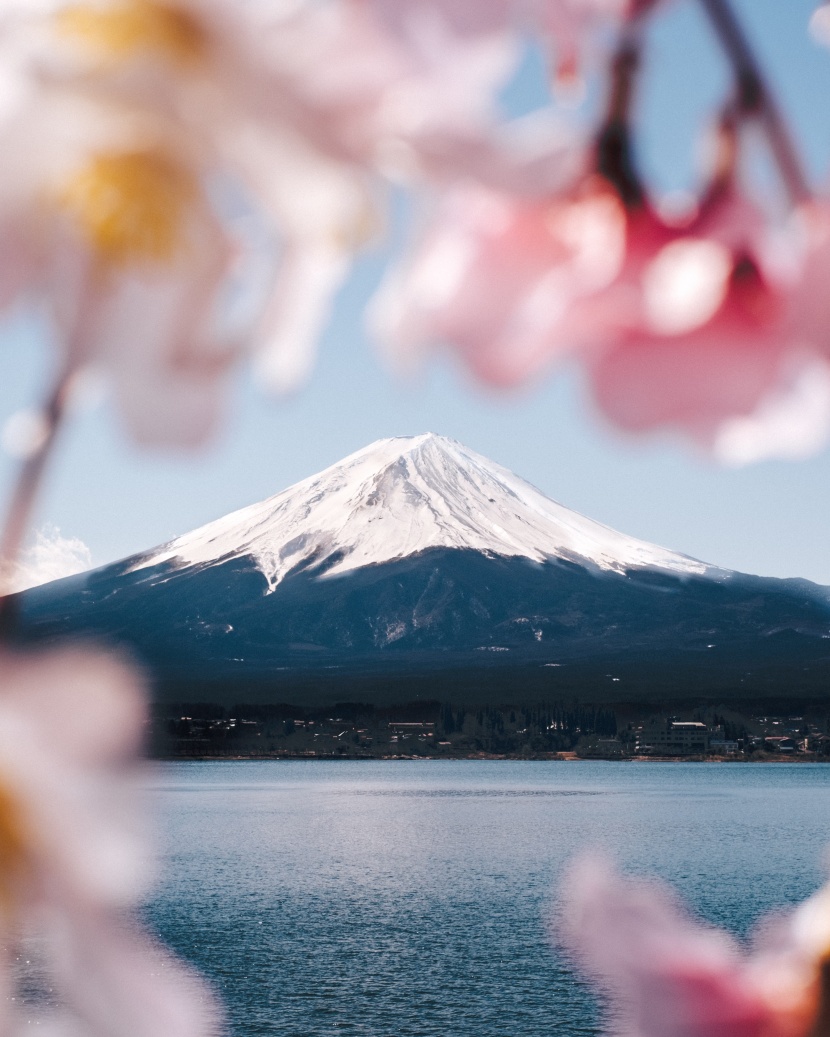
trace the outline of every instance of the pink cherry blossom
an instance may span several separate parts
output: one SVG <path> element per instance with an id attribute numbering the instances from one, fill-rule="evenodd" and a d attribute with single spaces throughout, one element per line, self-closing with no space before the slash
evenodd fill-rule
<path id="1" fill-rule="evenodd" d="M 790 313 L 790 327 L 795 338 L 804 345 L 809 344 L 821 352 L 825 357 L 830 356 L 830 301 L 826 288 L 830 274 L 830 199 L 820 197 L 801 207 L 794 215 L 793 222 L 803 241 L 801 266 L 791 294 Z"/>
<path id="2" fill-rule="evenodd" d="M 601 24 L 619 25 L 624 19 L 651 4 L 642 0 L 558 0 L 552 3 L 541 0 L 491 0 L 477 3 L 472 0 L 420 0 L 414 3 L 402 4 L 389 0 L 369 0 L 372 9 L 402 38 L 410 43 L 441 25 L 458 37 L 467 40 L 534 27 L 550 42 L 559 74 L 564 78 L 578 73 L 582 53 L 593 30 Z"/>
<path id="3" fill-rule="evenodd" d="M 52 312 L 67 369 L 96 365 L 110 374 L 119 408 L 131 433 L 142 443 L 198 446 L 214 430 L 223 411 L 229 372 L 235 361 L 258 348 L 261 368 L 277 387 L 292 387 L 307 372 L 309 353 L 353 253 L 376 224 L 367 178 L 348 154 L 343 134 L 326 136 L 325 120 L 286 89 L 302 47 L 291 51 L 292 26 L 283 26 L 277 36 L 291 57 L 287 71 L 269 51 L 267 25 L 258 35 L 245 7 L 210 0 L 197 4 L 126 0 L 122 3 L 52 4 L 47 12 L 17 19 L 3 40 L 5 51 L 17 56 L 23 87 L 0 121 L 0 140 L 11 159 L 0 179 L 0 307 L 32 294 L 44 298 Z M 246 193 L 248 203 L 279 239 L 260 251 L 258 282 L 271 282 L 242 323 L 227 319 L 228 301 L 244 289 L 243 239 L 217 199 L 217 181 L 227 190 Z"/>
<path id="4" fill-rule="evenodd" d="M 774 936 L 749 954 L 730 935 L 691 918 L 668 889 L 658 882 L 622 878 L 601 861 L 584 860 L 571 869 L 564 882 L 562 920 L 556 934 L 579 967 L 607 996 L 609 1029 L 629 1037 L 807 1037 L 824 1006 L 820 975 L 830 943 L 830 915 L 826 888 L 777 925 Z"/>
<path id="5" fill-rule="evenodd" d="M 228 372 L 243 352 L 256 352 L 258 370 L 270 387 L 290 391 L 306 378 L 332 298 L 348 273 L 351 257 L 381 224 L 383 198 L 378 175 L 450 178 L 475 171 L 497 183 L 511 183 L 515 174 L 543 183 L 557 165 L 550 154 L 527 164 L 515 160 L 508 138 L 495 139 L 492 96 L 516 60 L 515 35 L 496 20 L 486 32 L 455 17 L 419 28 L 360 2 L 242 5 L 223 0 L 114 0 L 84 3 L 56 0 L 26 16 L 14 2 L 6 7 L 2 47 L 18 70 L 19 90 L 0 123 L 4 152 L 14 155 L 0 186 L 0 306 L 34 290 L 50 302 L 70 366 L 93 363 L 109 371 L 127 427 L 140 442 L 198 445 L 210 434 L 222 412 Z M 258 311 L 231 335 L 217 317 L 240 269 L 241 240 L 215 202 L 215 183 L 243 194 L 250 209 L 270 228 L 272 260 Z"/>
<path id="6" fill-rule="evenodd" d="M 638 432 L 662 428 L 682 431 L 729 461 L 731 450 L 726 446 L 740 423 L 756 426 L 757 451 L 742 449 L 748 460 L 768 454 L 796 455 L 814 450 L 827 429 L 823 403 L 807 411 L 799 404 L 803 421 L 796 437 L 770 441 L 760 450 L 764 424 L 780 425 L 787 398 L 804 401 L 804 377 L 824 381 L 828 362 L 821 282 L 830 261 L 826 240 L 827 219 L 822 204 L 813 204 L 796 220 L 811 229 L 772 237 L 759 212 L 731 191 L 703 206 L 700 215 L 681 230 L 668 233 L 663 225 L 647 227 L 639 242 L 632 225 L 626 263 L 618 281 L 592 302 L 590 316 L 583 316 L 582 327 L 593 325 L 587 336 L 594 344 L 585 355 L 595 399 L 603 413 L 622 429 Z"/>
<path id="7" fill-rule="evenodd" d="M 615 278 L 623 261 L 625 214 L 615 194 L 598 179 L 587 183 L 579 191 L 546 199 L 516 199 L 481 188 L 459 187 L 435 218 L 409 268 L 389 283 L 378 301 L 376 321 L 381 335 L 398 360 L 409 365 L 427 341 L 452 346 L 480 379 L 495 385 L 514 385 L 526 380 L 568 349 L 565 328 L 574 299 L 591 295 Z"/>
<path id="8" fill-rule="evenodd" d="M 830 373 L 824 293 L 819 287 L 830 266 L 830 219 L 817 202 L 782 234 L 773 235 L 764 214 L 728 182 L 716 185 L 693 212 L 667 220 L 646 199 L 627 206 L 605 178 L 581 174 L 573 185 L 546 198 L 518 196 L 466 184 L 448 192 L 408 265 L 390 279 L 377 300 L 374 319 L 379 336 L 395 362 L 407 370 L 431 347 L 451 347 L 478 378 L 497 387 L 526 383 L 552 364 L 570 356 L 585 364 L 598 408 L 617 426 L 633 433 L 664 429 L 681 431 L 726 461 L 750 460 L 770 453 L 793 457 L 814 450 L 827 431 L 827 392 L 807 389 L 807 379 L 818 388 Z M 793 435 L 780 435 L 784 421 L 794 427 Z"/>
<path id="9" fill-rule="evenodd" d="M 63 365 L 71 371 L 91 364 L 109 372 L 129 427 L 139 440 L 196 445 L 211 431 L 222 406 L 224 375 L 231 361 L 242 352 L 240 339 L 223 331 L 214 317 L 219 295 L 230 274 L 235 253 L 233 239 L 216 212 L 200 179 L 201 169 L 192 147 L 182 146 L 169 124 L 46 88 L 34 95 L 0 130 L 9 158 L 0 177 L 0 227 L 0 259 L 7 257 L 0 276 L 0 305 L 33 295 L 43 298 L 54 320 Z"/>
<path id="10" fill-rule="evenodd" d="M 815 41 L 825 46 L 830 46 L 830 6 L 826 3 L 822 3 L 815 10 L 811 17 L 809 24 L 810 33 Z"/>
<path id="11" fill-rule="evenodd" d="M 557 3 L 545 3 L 541 0 L 536 5 L 536 18 L 549 41 L 557 79 L 564 83 L 581 76 L 585 52 L 590 51 L 593 31 L 597 26 L 604 24 L 620 24 L 627 18 L 654 4 L 647 0 L 563 0 Z"/>
<path id="12" fill-rule="evenodd" d="M 604 413 L 619 426 L 636 431 L 662 427 L 679 427 L 705 442 L 727 418 L 752 413 L 781 377 L 792 348 L 785 326 L 788 286 L 776 283 L 764 270 L 758 247 L 764 229 L 760 216 L 738 196 L 730 194 L 705 205 L 698 217 L 680 230 L 666 225 L 647 209 L 629 218 L 627 259 L 616 282 L 594 299 L 583 321 L 587 341 L 595 343 L 587 358 L 596 400 Z"/>
<path id="13" fill-rule="evenodd" d="M 146 717 L 144 692 L 135 674 L 122 663 L 105 655 L 63 650 L 37 655 L 3 653 L 0 659 L 0 821 L 3 867 L 0 877 L 0 901 L 6 946 L 31 933 L 37 936 L 56 990 L 57 1008 L 45 1019 L 56 1031 L 100 1037 L 154 1037 L 161 1032 L 176 1037 L 196 1037 L 216 1032 L 218 1013 L 206 986 L 140 929 L 129 913 L 147 890 L 151 873 L 140 801 L 146 774 L 138 756 Z M 23 1027 L 11 998 L 4 998 L 0 1021 L 4 1034 Z M 6 985 L 12 980 L 6 967 L 2 970 Z"/>

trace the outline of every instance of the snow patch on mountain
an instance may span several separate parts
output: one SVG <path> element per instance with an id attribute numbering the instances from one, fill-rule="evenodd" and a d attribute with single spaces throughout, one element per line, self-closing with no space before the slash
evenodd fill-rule
<path id="1" fill-rule="evenodd" d="M 246 507 L 177 539 L 142 559 L 137 569 L 170 561 L 177 566 L 205 566 L 234 557 L 252 556 L 272 590 L 299 564 L 324 565 L 326 578 L 366 566 L 401 559 L 433 547 L 469 549 L 496 556 L 523 557 L 539 562 L 554 558 L 576 560 L 603 570 L 656 569 L 682 575 L 715 575 L 721 571 L 686 556 L 628 537 L 562 506 L 516 475 L 450 439 L 433 434 L 379 440 L 323 471 L 258 504 Z"/>

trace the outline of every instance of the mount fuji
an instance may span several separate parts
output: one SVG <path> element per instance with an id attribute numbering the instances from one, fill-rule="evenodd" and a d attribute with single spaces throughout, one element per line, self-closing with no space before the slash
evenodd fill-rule
<path id="1" fill-rule="evenodd" d="M 313 564 L 318 574 L 329 578 L 369 566 L 400 560 L 433 549 L 473 550 L 486 556 L 523 558 L 539 563 L 555 558 L 573 560 L 603 570 L 621 572 L 634 568 L 652 568 L 682 575 L 717 573 L 708 565 L 623 535 L 563 507 L 517 476 L 452 440 L 432 434 L 381 440 L 347 457 L 343 461 L 265 501 L 236 512 L 175 540 L 136 564 L 135 569 L 169 563 L 177 569 L 210 565 L 232 558 L 251 557 L 273 592 L 287 576 Z"/>
<path id="2" fill-rule="evenodd" d="M 145 660 L 166 696 L 239 701 L 460 696 L 484 698 L 568 694 L 607 700 L 697 694 L 782 696 L 820 693 L 830 677 L 830 591 L 805 581 L 769 579 L 734 573 L 624 535 L 553 502 L 530 484 L 451 439 L 431 434 L 381 440 L 268 499 L 215 521 L 160 547 L 101 569 L 31 590 L 20 596 L 21 627 L 27 639 L 94 637 L 125 645 Z"/>

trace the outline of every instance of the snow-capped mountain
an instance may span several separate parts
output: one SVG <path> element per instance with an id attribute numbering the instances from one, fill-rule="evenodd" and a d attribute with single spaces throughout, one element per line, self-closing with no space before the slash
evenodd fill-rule
<path id="1" fill-rule="evenodd" d="M 125 645 L 142 659 L 174 701 L 271 702 L 405 701 L 419 697 L 501 702 L 577 695 L 605 701 L 704 695 L 753 696 L 823 694 L 830 681 L 830 598 L 827 590 L 804 581 L 767 579 L 726 571 L 615 532 L 550 500 L 528 483 L 452 440 L 428 435 L 379 441 L 289 489 L 157 548 L 107 567 L 27 591 L 18 603 L 26 639 L 93 637 Z"/>
<path id="2" fill-rule="evenodd" d="M 434 548 L 471 550 L 494 556 L 523 557 L 538 562 L 556 558 L 578 560 L 603 570 L 622 572 L 632 568 L 655 568 L 682 575 L 716 574 L 718 570 L 686 556 L 631 538 L 563 507 L 514 474 L 451 439 L 429 433 L 421 436 L 383 439 L 369 445 L 327 469 L 258 504 L 242 509 L 177 539 L 141 560 L 141 568 L 171 562 L 177 566 L 207 565 L 235 557 L 251 556 L 273 590 L 290 571 L 312 562 L 330 576 L 407 557 Z"/>

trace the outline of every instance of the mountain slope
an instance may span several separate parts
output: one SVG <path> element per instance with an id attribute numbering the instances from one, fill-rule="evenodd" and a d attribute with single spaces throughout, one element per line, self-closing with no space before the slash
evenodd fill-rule
<path id="1" fill-rule="evenodd" d="M 467 674 L 465 687 L 484 687 L 484 674 L 499 673 L 491 694 L 575 694 L 608 700 L 612 694 L 671 695 L 675 687 L 706 692 L 719 687 L 738 695 L 823 694 L 830 678 L 830 598 L 827 590 L 804 581 L 766 579 L 725 571 L 615 532 L 550 500 L 526 482 L 452 441 L 431 435 L 376 443 L 260 504 L 244 509 L 141 556 L 28 592 L 20 598 L 25 635 L 30 638 L 93 636 L 128 645 L 147 663 L 174 698 L 185 685 L 199 698 L 280 700 L 325 693 L 337 698 L 384 694 L 419 683 L 424 696 L 452 697 L 460 671 Z"/>
<path id="2" fill-rule="evenodd" d="M 263 502 L 241 510 L 182 537 L 146 557 L 140 566 L 157 565 L 171 560 L 175 565 L 206 565 L 232 557 L 252 556 L 273 591 L 290 570 L 310 564 L 325 568 L 329 576 L 415 554 L 431 548 L 469 549 L 493 555 L 525 557 L 539 562 L 549 558 L 578 559 L 601 569 L 621 572 L 632 567 L 654 567 L 681 574 L 716 573 L 712 566 L 626 536 L 563 507 L 517 476 L 448 438 L 427 435 L 379 440 L 333 466 Z"/>

